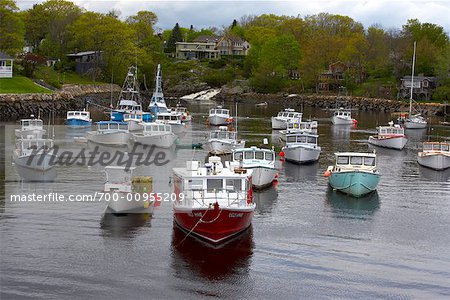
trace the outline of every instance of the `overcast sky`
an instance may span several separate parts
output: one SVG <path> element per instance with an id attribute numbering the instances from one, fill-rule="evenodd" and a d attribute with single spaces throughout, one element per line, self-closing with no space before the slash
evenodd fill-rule
<path id="1" fill-rule="evenodd" d="M 88 10 L 100 12 L 107 12 L 114 8 L 121 11 L 121 19 L 134 14 L 140 10 L 148 10 L 154 12 L 158 17 L 157 27 L 164 29 L 171 29 L 177 21 L 183 27 L 188 27 L 192 24 L 196 28 L 201 28 L 213 26 L 220 28 L 224 25 L 229 26 L 234 19 L 239 20 L 242 15 L 250 15 L 271 14 L 294 16 L 303 16 L 324 12 L 349 16 L 367 26 L 379 24 L 386 28 L 400 28 L 408 19 L 416 18 L 423 22 L 429 22 L 443 26 L 448 34 L 450 30 L 450 0 L 321 0 L 308 0 L 286 1 L 267 0 L 251 1 L 218 1 L 214 0 L 204 1 L 196 0 L 192 1 L 154 0 L 125 0 L 113 1 L 99 0 L 93 1 L 75 0 L 74 3 Z M 44 2 L 40 0 L 31 1 L 26 0 L 16 0 L 17 5 L 22 9 L 28 9 L 35 3 Z"/>

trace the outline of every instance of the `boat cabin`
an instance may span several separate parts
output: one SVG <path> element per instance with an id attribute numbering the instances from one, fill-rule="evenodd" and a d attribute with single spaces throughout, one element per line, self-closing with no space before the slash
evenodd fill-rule
<path id="1" fill-rule="evenodd" d="M 99 121 L 101 122 L 97 122 L 97 130 L 98 132 L 111 131 L 128 131 L 128 124 L 125 122 L 104 121 Z"/>
<path id="2" fill-rule="evenodd" d="M 426 152 L 450 152 L 450 143 L 446 142 L 424 142 L 423 145 L 423 151 Z"/>
<path id="3" fill-rule="evenodd" d="M 172 130 L 171 125 L 164 124 L 158 123 L 143 123 L 143 128 L 144 134 L 147 133 L 151 133 L 155 134 L 159 133 L 159 134 L 167 132 L 172 132 Z"/>
<path id="4" fill-rule="evenodd" d="M 271 163 L 275 161 L 275 154 L 273 150 L 263 149 L 253 147 L 249 148 L 241 149 L 233 151 L 233 160 L 236 161 L 249 163 L 247 162 L 259 162 L 263 161 L 264 162 Z"/>
<path id="5" fill-rule="evenodd" d="M 289 119 L 297 119 L 301 120 L 302 116 L 302 113 L 296 112 L 292 109 L 286 109 L 286 110 L 279 112 L 277 116 L 278 118 Z"/>
<path id="6" fill-rule="evenodd" d="M 144 193 L 148 193 L 152 192 L 153 188 L 153 178 L 149 176 L 137 176 L 133 174 L 135 167 L 131 167 L 127 168 L 122 166 L 106 166 L 105 169 L 106 180 L 104 188 L 104 192 L 123 192 Z M 146 200 L 144 197 L 142 200 Z"/>
<path id="7" fill-rule="evenodd" d="M 42 150 L 46 151 L 54 147 L 54 141 L 51 139 L 20 139 L 22 140 L 17 140 L 16 147 L 16 148 L 20 150 L 22 154 L 32 153 L 34 151 L 42 151 Z"/>
<path id="8" fill-rule="evenodd" d="M 20 119 L 21 129 L 23 131 L 27 130 L 42 129 L 43 127 L 43 121 L 40 119 L 22 119 L 21 121 Z"/>
<path id="9" fill-rule="evenodd" d="M 333 115 L 337 117 L 344 118 L 351 118 L 351 111 L 347 110 L 345 110 L 339 109 L 341 110 L 336 110 Z"/>
<path id="10" fill-rule="evenodd" d="M 389 126 L 379 126 L 378 129 L 378 135 L 383 136 L 402 135 L 404 135 L 404 128 L 400 126 L 397 124 Z"/>
<path id="11" fill-rule="evenodd" d="M 358 169 L 366 169 L 372 171 L 376 170 L 376 153 L 355 153 L 349 152 L 347 153 L 335 153 L 336 160 L 335 165 L 335 171 Z"/>
<path id="12" fill-rule="evenodd" d="M 177 112 L 171 112 L 169 113 L 159 113 L 157 116 L 157 121 L 159 122 L 166 123 L 170 123 L 172 124 L 177 123 L 181 123 L 182 121 L 182 114 Z"/>
<path id="13" fill-rule="evenodd" d="M 226 126 L 221 126 L 219 130 L 215 130 L 210 133 L 210 139 L 227 140 L 236 140 L 236 132 L 232 131 L 228 131 Z"/>
<path id="14" fill-rule="evenodd" d="M 147 122 L 151 121 L 152 117 L 152 116 L 150 113 L 141 111 L 130 111 L 130 113 L 124 114 L 123 119 L 126 122 L 131 121 L 142 122 Z"/>
<path id="15" fill-rule="evenodd" d="M 89 120 L 90 116 L 90 113 L 87 111 L 68 111 L 67 114 L 67 119 L 78 119 Z"/>
<path id="16" fill-rule="evenodd" d="M 298 131 L 307 130 L 311 130 L 313 129 L 312 124 L 312 122 L 288 122 L 287 127 L 287 131 Z"/>
<path id="17" fill-rule="evenodd" d="M 317 145 L 318 137 L 318 135 L 308 134 L 303 133 L 305 132 L 298 132 L 300 133 L 291 134 L 287 134 L 286 137 L 286 143 L 289 144 L 304 144 Z"/>
<path id="18" fill-rule="evenodd" d="M 230 112 L 229 109 L 224 109 L 220 107 L 211 109 L 210 108 L 209 115 L 224 115 L 229 116 Z"/>
<path id="19" fill-rule="evenodd" d="M 128 100 L 121 100 L 119 103 L 119 104 L 117 109 L 123 111 L 142 111 L 142 106 L 134 101 Z"/>

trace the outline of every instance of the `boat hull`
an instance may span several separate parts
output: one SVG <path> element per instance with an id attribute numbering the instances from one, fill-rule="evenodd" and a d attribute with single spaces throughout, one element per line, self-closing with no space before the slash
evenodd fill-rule
<path id="1" fill-rule="evenodd" d="M 87 120 L 77 119 L 67 119 L 66 122 L 66 126 L 69 128 L 86 128 L 91 126 L 92 124 L 92 122 Z"/>
<path id="2" fill-rule="evenodd" d="M 169 134 L 153 135 L 133 134 L 132 137 L 133 142 L 138 143 L 145 145 L 153 145 L 157 147 L 165 148 L 169 148 L 173 145 L 177 138 L 176 134 L 170 133 Z"/>
<path id="3" fill-rule="evenodd" d="M 321 150 L 320 148 L 312 148 L 300 146 L 295 146 L 291 147 L 283 147 L 282 150 L 284 153 L 284 158 L 288 161 L 296 163 L 305 163 L 317 161 L 319 157 Z"/>
<path id="4" fill-rule="evenodd" d="M 109 145 L 128 145 L 129 140 L 130 136 L 128 132 L 111 132 L 99 133 L 96 131 L 90 131 L 86 133 L 86 139 L 89 141 L 100 144 Z"/>
<path id="5" fill-rule="evenodd" d="M 418 159 L 418 163 L 423 166 L 429 168 L 436 170 L 444 170 L 448 168 L 450 168 L 450 157 L 449 155 L 439 154 L 433 154 L 423 155 L 419 154 Z"/>
<path id="6" fill-rule="evenodd" d="M 252 177 L 252 186 L 258 189 L 261 189 L 270 186 L 275 179 L 277 173 L 277 169 L 273 168 L 263 167 L 244 167 L 244 168 L 253 170 Z"/>
<path id="7" fill-rule="evenodd" d="M 332 119 L 332 123 L 335 125 L 352 125 L 353 123 L 353 119 L 342 118 L 337 116 L 333 116 Z"/>
<path id="8" fill-rule="evenodd" d="M 219 208 L 218 206 L 210 209 L 206 208 L 202 209 L 193 209 L 174 206 L 174 219 L 177 225 L 188 232 L 208 241 L 216 244 L 224 241 L 242 232 L 250 226 L 251 224 L 255 206 L 253 205 L 251 208 L 243 209 Z"/>
<path id="9" fill-rule="evenodd" d="M 272 125 L 272 129 L 280 130 L 282 129 L 286 129 L 287 127 L 287 122 L 288 121 L 279 119 L 276 117 L 272 117 L 271 120 Z"/>
<path id="10" fill-rule="evenodd" d="M 404 127 L 407 129 L 423 129 L 427 127 L 427 123 L 425 122 L 417 122 L 410 120 L 406 120 L 404 123 Z"/>
<path id="11" fill-rule="evenodd" d="M 348 172 L 332 172 L 329 178 L 329 183 L 332 188 L 355 197 L 360 197 L 371 192 L 375 190 L 378 184 L 380 179 L 380 175 L 376 173 L 372 173 L 355 171 L 350 171 Z"/>
<path id="12" fill-rule="evenodd" d="M 230 124 L 230 118 L 226 116 L 214 115 L 212 115 L 208 117 L 209 124 L 212 125 L 218 126 L 221 125 L 226 125 Z"/>
<path id="13" fill-rule="evenodd" d="M 40 153 L 29 155 L 23 156 L 19 156 L 15 150 L 13 153 L 13 160 L 15 164 L 21 167 L 34 170 L 41 171 L 45 171 L 49 170 L 53 168 L 57 158 L 53 153 Z"/>
<path id="14" fill-rule="evenodd" d="M 136 199 L 143 199 L 133 195 L 132 197 L 128 196 L 127 198 L 127 193 L 117 193 L 118 197 L 114 200 L 113 199 L 114 196 L 112 195 L 107 207 L 111 209 L 113 213 L 129 213 L 133 212 L 146 213 L 152 213 L 154 208 L 153 202 L 149 201 L 145 201 L 141 200 L 139 201 Z M 130 199 L 130 201 L 127 200 Z"/>
<path id="15" fill-rule="evenodd" d="M 405 146 L 407 142 L 407 138 L 402 136 L 398 137 L 380 138 L 375 137 L 377 136 L 370 136 L 368 142 L 373 145 L 381 147 L 389 148 L 393 149 L 402 150 Z"/>
<path id="16" fill-rule="evenodd" d="M 213 140 L 209 142 L 211 150 L 210 153 L 219 155 L 226 154 L 230 154 L 234 149 L 238 149 L 245 148 L 245 141 L 240 141 L 239 143 L 235 143 L 224 141 L 217 140 Z"/>

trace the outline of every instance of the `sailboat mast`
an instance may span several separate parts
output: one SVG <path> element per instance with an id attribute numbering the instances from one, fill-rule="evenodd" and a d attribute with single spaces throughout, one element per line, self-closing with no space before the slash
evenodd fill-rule
<path id="1" fill-rule="evenodd" d="M 235 102 L 235 110 L 236 116 L 235 125 L 236 129 L 235 127 L 236 135 L 238 131 L 238 121 L 237 123 L 238 113 L 237 111 L 238 107 L 237 102 Z"/>
<path id="2" fill-rule="evenodd" d="M 410 95 L 410 101 L 409 114 L 411 117 L 412 111 L 412 104 L 413 96 L 414 78 L 415 61 L 416 51 L 416 40 L 414 43 L 413 57 L 412 68 L 411 82 Z"/>

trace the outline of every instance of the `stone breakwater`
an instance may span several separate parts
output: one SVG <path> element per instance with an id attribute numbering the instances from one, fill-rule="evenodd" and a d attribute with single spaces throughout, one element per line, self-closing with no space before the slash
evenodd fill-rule
<path id="1" fill-rule="evenodd" d="M 337 104 L 339 107 L 356 109 L 366 111 L 401 112 L 409 111 L 409 103 L 407 100 L 403 101 L 383 99 L 359 97 L 345 96 L 320 95 L 314 94 L 309 95 L 295 94 L 288 95 L 286 94 L 270 94 L 248 93 L 226 93 L 222 92 L 214 97 L 214 100 L 226 102 L 233 102 L 262 103 L 276 103 L 283 107 L 300 108 L 303 106 L 317 107 L 327 109 L 335 109 Z M 425 115 L 442 115 L 444 111 L 445 105 L 437 103 L 416 103 L 414 106 L 415 110 Z"/>
<path id="2" fill-rule="evenodd" d="M 122 89 L 117 85 L 104 84 L 90 85 L 65 85 L 59 90 L 50 94 L 0 94 L 0 121 L 15 120 L 28 117 L 32 114 L 37 116 L 39 113 L 43 116 L 49 116 L 53 109 L 56 116 L 64 116 L 68 110 L 79 110 L 84 109 L 87 98 L 100 105 L 109 106 L 111 97 L 111 90 L 112 88 L 114 103 L 117 98 L 117 94 Z"/>

